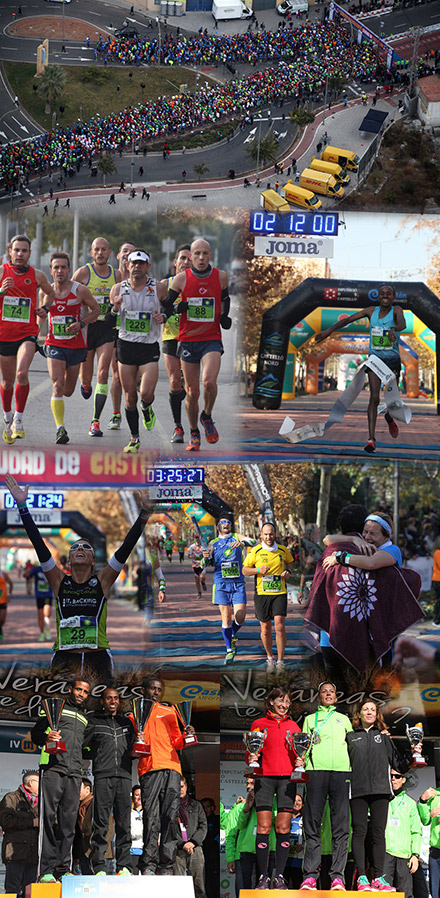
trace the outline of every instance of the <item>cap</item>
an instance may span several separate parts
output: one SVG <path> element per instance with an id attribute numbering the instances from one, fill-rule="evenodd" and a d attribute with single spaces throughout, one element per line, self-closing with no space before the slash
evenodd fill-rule
<path id="1" fill-rule="evenodd" d="M 149 263 L 150 259 L 149 254 L 141 250 L 136 250 L 131 252 L 128 256 L 128 262 L 133 262 L 137 261 Z"/>

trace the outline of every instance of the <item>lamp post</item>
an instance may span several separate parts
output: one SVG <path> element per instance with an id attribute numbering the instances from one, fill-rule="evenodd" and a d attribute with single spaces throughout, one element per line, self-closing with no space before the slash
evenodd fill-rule
<path id="1" fill-rule="evenodd" d="M 260 157 L 260 152 L 261 132 L 261 128 L 262 120 L 261 113 L 259 117 L 258 138 L 257 151 L 256 174 L 256 182 L 258 185 L 258 177 Z"/>

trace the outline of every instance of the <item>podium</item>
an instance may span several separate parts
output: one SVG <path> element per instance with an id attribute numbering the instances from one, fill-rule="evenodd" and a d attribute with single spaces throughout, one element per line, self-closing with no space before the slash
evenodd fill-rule
<path id="1" fill-rule="evenodd" d="M 312 896 L 316 896 L 316 898 L 334 898 L 338 893 L 344 898 L 359 898 L 359 891 L 340 891 L 300 890 L 283 890 L 281 895 L 287 898 L 306 898 L 307 895 Z M 262 895 L 266 895 L 267 890 L 240 889 L 239 898 L 258 898 Z M 405 894 L 400 892 L 390 893 L 395 898 L 405 898 Z M 365 895 L 377 895 L 377 892 L 364 892 Z M 270 890 L 272 897 L 273 895 L 273 890 Z"/>
<path id="2" fill-rule="evenodd" d="M 26 889 L 25 894 L 26 898 L 61 898 L 62 890 L 61 883 L 33 883 L 25 887 Z"/>
<path id="3" fill-rule="evenodd" d="M 126 898 L 127 894 L 132 898 L 175 898 L 176 894 L 181 898 L 194 898 L 194 888 L 192 876 L 119 876 L 115 875 L 103 876 L 63 876 L 61 883 L 34 883 L 26 887 L 26 898 L 82 898 L 105 898 Z"/>

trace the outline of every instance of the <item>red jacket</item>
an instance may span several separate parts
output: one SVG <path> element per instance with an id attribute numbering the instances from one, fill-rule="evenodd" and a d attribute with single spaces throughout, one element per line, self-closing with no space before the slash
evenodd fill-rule
<path id="1" fill-rule="evenodd" d="M 267 736 L 262 751 L 259 756 L 259 762 L 264 776 L 290 776 L 295 764 L 296 755 L 288 745 L 286 741 L 286 732 L 297 733 L 301 732 L 300 728 L 297 723 L 288 717 L 277 719 L 269 710 L 265 716 L 252 722 L 251 731 L 258 730 L 267 730 Z"/>

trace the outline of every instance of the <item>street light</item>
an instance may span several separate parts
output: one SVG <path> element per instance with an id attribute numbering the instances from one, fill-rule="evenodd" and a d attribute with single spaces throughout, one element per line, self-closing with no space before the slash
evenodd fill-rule
<path id="1" fill-rule="evenodd" d="M 160 16 L 156 17 L 156 22 L 158 26 L 158 66 L 160 66 L 161 45 L 161 33 L 160 20 Z"/>
<path id="2" fill-rule="evenodd" d="M 258 186 L 258 175 L 259 169 L 260 153 L 261 131 L 262 118 L 260 113 L 259 119 L 258 136 L 257 154 L 256 171 L 256 182 Z"/>

